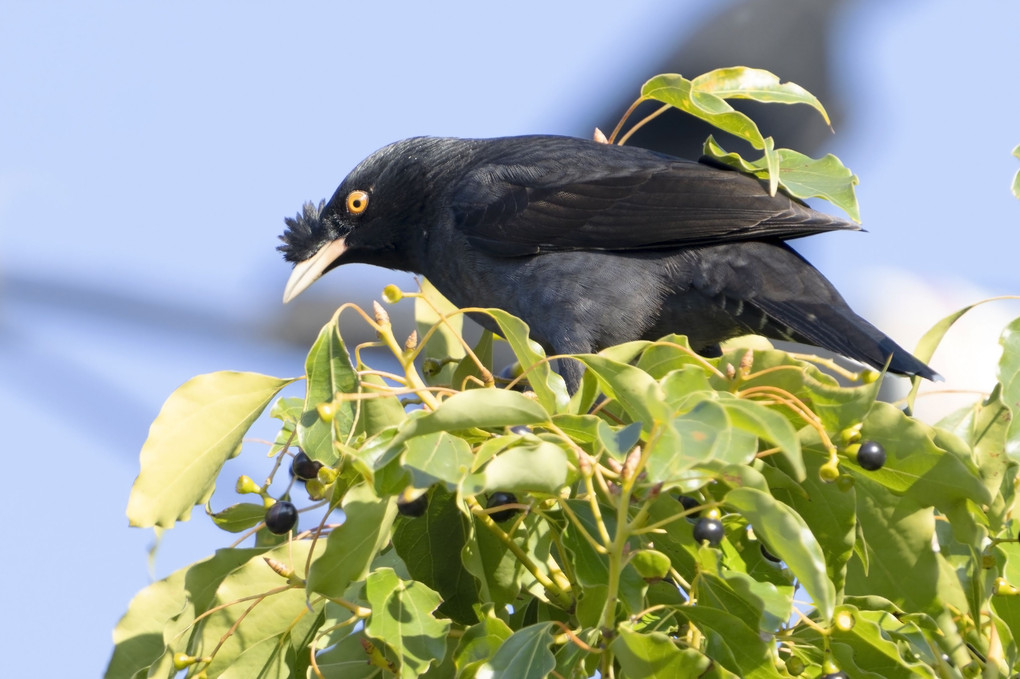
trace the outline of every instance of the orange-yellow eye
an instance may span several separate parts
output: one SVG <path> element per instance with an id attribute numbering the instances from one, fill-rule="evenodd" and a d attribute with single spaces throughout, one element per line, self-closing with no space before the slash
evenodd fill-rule
<path id="1" fill-rule="evenodd" d="M 356 215 L 364 212 L 367 207 L 369 199 L 369 194 L 362 190 L 354 190 L 349 193 L 346 200 L 346 205 L 349 212 Z"/>

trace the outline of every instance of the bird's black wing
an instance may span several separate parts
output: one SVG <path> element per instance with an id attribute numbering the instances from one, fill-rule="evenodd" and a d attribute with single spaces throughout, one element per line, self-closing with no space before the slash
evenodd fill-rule
<path id="1" fill-rule="evenodd" d="M 758 239 L 790 239 L 832 230 L 860 228 L 854 224 L 813 210 L 783 193 L 772 197 L 760 181 L 743 173 L 632 148 L 597 144 L 574 138 L 532 138 L 521 148 L 477 164 L 456 187 L 451 204 L 455 223 L 474 246 L 497 256 L 519 256 L 554 250 L 596 249 L 618 251 L 697 246 Z"/>

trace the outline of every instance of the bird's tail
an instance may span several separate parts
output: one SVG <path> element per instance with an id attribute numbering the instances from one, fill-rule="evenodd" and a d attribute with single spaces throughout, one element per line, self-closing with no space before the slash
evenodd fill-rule
<path id="1" fill-rule="evenodd" d="M 888 372 L 909 376 L 918 375 L 929 380 L 941 381 L 941 376 L 866 320 L 858 315 L 847 304 L 823 304 L 779 302 L 758 298 L 751 302 L 767 319 L 763 334 L 821 347 L 881 370 L 888 364 Z"/>

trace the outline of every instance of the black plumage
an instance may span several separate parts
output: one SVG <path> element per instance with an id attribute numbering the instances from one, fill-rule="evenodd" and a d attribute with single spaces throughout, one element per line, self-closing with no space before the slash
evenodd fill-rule
<path id="1" fill-rule="evenodd" d="M 695 349 L 710 349 L 726 338 L 753 333 L 822 347 L 879 369 L 889 361 L 890 372 L 935 379 L 938 375 L 849 308 L 834 287 L 784 241 L 826 231 L 859 228 L 854 224 L 816 211 L 782 193 L 772 196 L 759 180 L 735 171 L 643 150 L 566 137 L 527 136 L 491 139 L 412 138 L 384 147 L 360 163 L 344 180 L 328 202 L 288 220 L 280 249 L 295 268 L 283 297 L 287 302 L 327 271 L 346 262 L 361 262 L 423 274 L 457 306 L 500 307 L 527 321 L 533 338 L 551 353 L 583 353 L 639 338 L 653 339 L 674 332 L 687 335 Z M 560 367 L 571 390 L 577 387 L 582 368 L 568 360 Z"/>

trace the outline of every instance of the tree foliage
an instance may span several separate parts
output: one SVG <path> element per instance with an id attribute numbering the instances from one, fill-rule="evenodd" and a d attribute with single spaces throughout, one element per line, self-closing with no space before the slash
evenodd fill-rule
<path id="1" fill-rule="evenodd" d="M 419 291 L 384 290 L 388 304 L 415 304 L 419 330 L 398 339 L 385 309 L 344 305 L 319 334 L 305 361 L 305 398 L 277 397 L 293 379 L 227 371 L 196 377 L 171 394 L 151 428 L 127 511 L 134 526 L 171 528 L 198 504 L 236 543 L 141 590 L 116 628 L 107 677 L 526 677 L 818 677 L 841 671 L 852 677 L 968 677 L 1007 674 L 1020 663 L 1020 551 L 1013 511 L 1020 444 L 1020 318 L 1004 329 L 998 378 L 987 397 L 932 426 L 877 398 L 882 375 L 848 372 L 824 360 L 777 351 L 761 340 L 732 342 L 718 359 L 698 356 L 678 334 L 566 358 L 586 365 L 581 388 L 572 396 L 522 322 L 498 309 L 454 310 L 426 285 Z M 692 80 L 663 75 L 645 84 L 641 97 L 702 111 L 764 153 L 753 164 L 790 192 L 782 167 L 802 167 L 728 106 L 727 97 L 806 103 L 824 111 L 810 95 L 759 70 L 724 69 Z M 341 326 L 367 322 L 400 369 L 396 374 L 372 369 L 344 342 Z M 228 482 L 245 499 L 215 512 L 209 502 L 224 462 L 241 452 L 249 474 Z M 463 313 L 486 314 L 501 328 L 502 339 L 486 332 L 470 347 L 459 332 Z M 241 439 L 267 406 L 280 429 L 264 458 L 265 445 Z M 856 217 L 852 174 L 839 168 L 819 171 L 825 186 L 842 180 L 843 208 Z M 296 526 L 266 529 L 266 509 L 284 501 L 300 507 Z M 512 376 L 493 375 L 493 347 L 504 340 L 517 361 Z M 296 478 L 287 473 L 299 454 L 302 458 Z"/>

